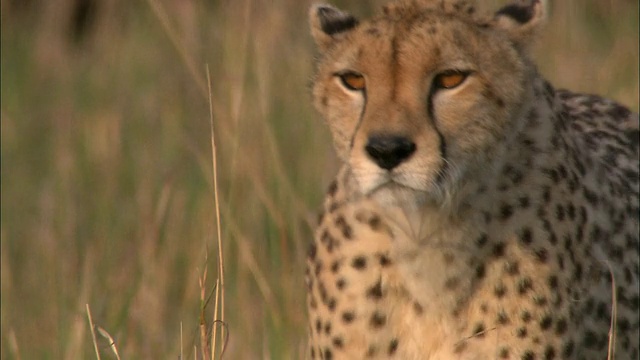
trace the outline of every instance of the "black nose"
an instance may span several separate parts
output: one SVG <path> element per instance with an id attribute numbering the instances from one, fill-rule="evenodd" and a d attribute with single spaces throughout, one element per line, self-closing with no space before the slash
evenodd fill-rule
<path id="1" fill-rule="evenodd" d="M 417 146 L 410 139 L 400 136 L 371 136 L 365 148 L 371 159 L 380 167 L 387 170 L 391 170 L 410 157 L 414 152 Z"/>

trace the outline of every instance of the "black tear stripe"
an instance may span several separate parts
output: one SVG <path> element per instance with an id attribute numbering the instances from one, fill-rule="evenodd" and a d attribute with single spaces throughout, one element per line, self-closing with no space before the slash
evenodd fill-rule
<path id="1" fill-rule="evenodd" d="M 496 15 L 502 15 L 509 16 L 520 24 L 524 24 L 531 20 L 534 14 L 533 8 L 534 10 L 533 4 L 536 1 L 532 1 L 532 4 L 523 6 L 521 5 L 511 4 L 504 7 L 497 12 Z"/>
<path id="2" fill-rule="evenodd" d="M 322 7 L 318 9 L 318 15 L 320 19 L 320 24 L 323 31 L 328 35 L 332 35 L 346 31 L 351 29 L 358 25 L 358 21 L 355 17 L 340 12 L 332 8 Z"/>
<path id="3" fill-rule="evenodd" d="M 427 110 L 429 118 L 431 121 L 438 136 L 440 143 L 439 147 L 440 153 L 443 163 L 441 167 L 438 171 L 438 174 L 436 180 L 436 184 L 442 184 L 448 167 L 447 154 L 447 145 L 445 139 L 443 135 L 439 130 L 437 124 L 434 113 L 433 104 L 433 96 L 437 90 L 436 91 L 435 83 L 433 83 L 429 92 Z"/>
<path id="4" fill-rule="evenodd" d="M 365 89 L 361 90 L 363 98 L 363 106 L 359 117 L 358 122 L 355 128 L 350 141 L 350 149 L 352 150 L 354 146 L 355 137 L 362 123 L 367 105 L 367 97 L 366 86 Z"/>

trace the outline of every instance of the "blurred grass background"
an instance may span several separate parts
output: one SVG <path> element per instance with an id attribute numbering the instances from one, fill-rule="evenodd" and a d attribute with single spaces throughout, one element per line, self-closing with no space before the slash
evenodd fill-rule
<path id="1" fill-rule="evenodd" d="M 305 353 L 304 258 L 314 220 L 325 187 L 337 169 L 327 130 L 312 109 L 308 87 L 312 73 L 314 48 L 306 26 L 308 1 L 194 0 L 1 0 L 1 355 L 2 359 L 95 359 L 84 304 L 90 304 L 94 322 L 113 335 L 122 359 L 176 359 L 181 353 L 181 325 L 184 358 L 194 358 L 200 311 L 199 278 L 208 267 L 207 292 L 212 290 L 217 274 L 216 231 L 205 63 L 211 70 L 226 280 L 226 315 L 230 336 L 226 359 L 272 359 L 301 358 Z M 542 72 L 557 86 L 606 95 L 638 110 L 638 0 L 576 0 L 551 2 L 550 24 L 535 53 Z M 366 16 L 382 1 L 362 2 L 335 1 L 337 5 Z M 115 358 L 104 342 L 99 343 L 103 358 Z M 487 1 L 487 8 L 495 8 L 504 1 Z M 210 322 L 213 310 L 210 303 L 205 312 Z"/>

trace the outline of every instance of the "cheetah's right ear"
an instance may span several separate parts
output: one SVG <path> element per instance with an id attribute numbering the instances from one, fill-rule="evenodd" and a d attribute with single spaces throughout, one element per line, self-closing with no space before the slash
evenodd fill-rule
<path id="1" fill-rule="evenodd" d="M 358 25 L 358 20 L 350 14 L 343 12 L 332 6 L 324 4 L 316 4 L 311 7 L 309 14 L 309 18 L 312 35 L 316 43 L 321 50 L 325 50 L 330 47 L 333 43 L 343 37 L 345 34 Z"/>

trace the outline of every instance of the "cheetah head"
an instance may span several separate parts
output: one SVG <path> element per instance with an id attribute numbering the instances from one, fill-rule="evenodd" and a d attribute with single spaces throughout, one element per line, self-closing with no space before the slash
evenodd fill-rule
<path id="1" fill-rule="evenodd" d="M 480 16 L 471 2 L 458 0 L 420 0 L 395 3 L 386 6 L 380 14 L 368 21 L 362 21 L 329 5 L 314 5 L 310 11 L 311 31 L 320 53 L 313 91 L 315 106 L 329 124 L 338 155 L 350 169 L 362 193 L 383 203 L 442 203 L 455 196 L 478 171 L 489 167 L 516 126 L 530 90 L 528 85 L 534 71 L 528 60 L 527 51 L 543 17 L 543 6 L 539 0 L 532 0 L 506 6 L 492 16 Z"/>

